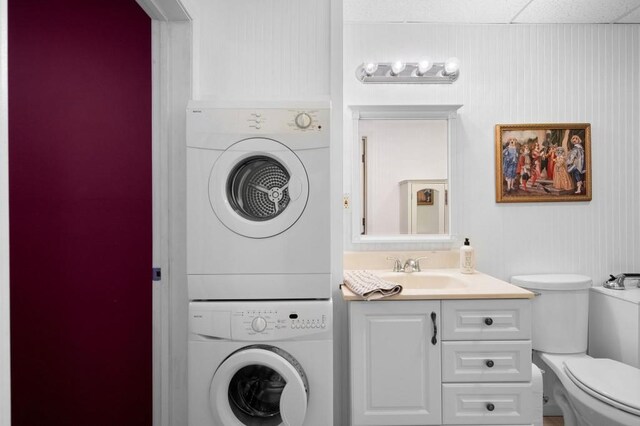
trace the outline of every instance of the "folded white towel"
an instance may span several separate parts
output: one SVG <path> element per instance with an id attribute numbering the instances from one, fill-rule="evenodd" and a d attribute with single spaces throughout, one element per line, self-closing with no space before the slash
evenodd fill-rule
<path id="1" fill-rule="evenodd" d="M 364 270 L 346 270 L 343 275 L 344 284 L 354 293 L 361 296 L 366 300 L 374 300 L 398 294 L 402 291 L 402 286 L 398 284 L 387 281 L 368 271 Z"/>

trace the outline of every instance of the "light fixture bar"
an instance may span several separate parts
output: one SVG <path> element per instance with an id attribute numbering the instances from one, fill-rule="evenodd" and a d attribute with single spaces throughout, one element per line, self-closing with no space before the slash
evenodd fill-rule
<path id="1" fill-rule="evenodd" d="M 395 63 L 364 63 L 358 66 L 356 70 L 356 78 L 363 83 L 399 83 L 438 84 L 450 84 L 457 80 L 459 73 L 459 69 L 449 73 L 445 71 L 445 62 L 436 62 L 424 73 L 419 72 L 419 62 L 407 62 L 403 70 L 398 73 L 394 73 L 392 68 Z"/>

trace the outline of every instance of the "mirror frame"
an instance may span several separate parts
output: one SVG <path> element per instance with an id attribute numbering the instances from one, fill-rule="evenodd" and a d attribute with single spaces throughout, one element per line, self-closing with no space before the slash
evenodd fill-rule
<path id="1" fill-rule="evenodd" d="M 446 243 L 456 241 L 455 233 L 457 229 L 453 213 L 455 202 L 455 186 L 452 180 L 452 149 L 455 142 L 455 136 L 457 112 L 462 105 L 349 105 L 352 116 L 352 136 L 351 147 L 352 151 L 351 194 L 351 239 L 353 244 L 374 243 Z M 448 215 L 449 230 L 448 234 L 431 234 L 363 235 L 359 234 L 362 207 L 360 168 L 355 166 L 360 163 L 359 132 L 359 122 L 366 119 L 393 120 L 447 120 L 447 173 L 449 210 Z"/>

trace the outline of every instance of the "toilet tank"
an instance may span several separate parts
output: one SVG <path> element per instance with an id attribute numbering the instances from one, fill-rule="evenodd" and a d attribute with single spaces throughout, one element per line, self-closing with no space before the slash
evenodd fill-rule
<path id="1" fill-rule="evenodd" d="M 514 276 L 510 279 L 512 284 L 528 289 L 537 294 L 532 303 L 532 318 L 533 332 L 532 345 L 535 350 L 550 353 L 581 353 L 587 351 L 589 290 L 592 284 L 591 278 L 585 276 L 572 274 L 545 274 L 543 275 L 524 275 Z"/>

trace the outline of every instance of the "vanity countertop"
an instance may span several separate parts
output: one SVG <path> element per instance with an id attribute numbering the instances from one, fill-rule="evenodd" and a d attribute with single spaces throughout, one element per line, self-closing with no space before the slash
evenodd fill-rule
<path id="1" fill-rule="evenodd" d="M 431 269 L 420 272 L 407 273 L 401 272 L 391 272 L 387 270 L 369 270 L 384 279 L 404 286 L 401 293 L 380 300 L 396 301 L 401 300 L 458 299 L 531 299 L 535 297 L 534 293 L 483 273 L 477 271 L 471 274 L 463 274 L 457 269 Z M 341 289 L 344 301 L 362 301 L 363 299 L 349 290 L 346 285 L 342 285 Z"/>

